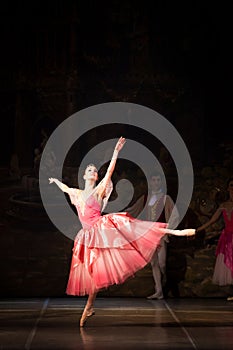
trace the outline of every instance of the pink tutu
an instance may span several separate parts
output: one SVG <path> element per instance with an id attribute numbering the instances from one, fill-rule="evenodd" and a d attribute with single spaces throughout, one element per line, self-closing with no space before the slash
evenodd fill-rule
<path id="1" fill-rule="evenodd" d="M 81 229 L 76 237 L 74 244 L 69 278 L 66 293 L 72 295 L 84 295 L 92 293 L 110 285 L 123 283 L 128 277 L 133 275 L 138 270 L 142 268 L 150 261 L 155 250 L 158 246 L 161 238 L 166 232 L 167 224 L 162 223 L 138 220 L 124 212 L 122 213 L 116 213 L 100 216 L 98 221 L 89 229 Z"/>
<path id="2" fill-rule="evenodd" d="M 123 283 L 130 276 L 143 267 L 150 261 L 154 252 L 159 245 L 162 236 L 168 233 L 179 235 L 193 235 L 195 230 L 169 230 L 166 223 L 139 220 L 124 212 L 101 215 L 101 211 L 105 208 L 108 199 L 111 192 L 111 186 L 106 187 L 105 196 L 103 203 L 99 203 L 94 195 L 98 185 L 89 196 L 86 200 L 83 199 L 81 190 L 70 188 L 69 194 L 72 204 L 75 205 L 79 218 L 83 228 L 77 234 L 74 243 L 73 252 L 68 283 L 66 293 L 70 295 L 84 295 L 92 293 L 110 285 Z"/>
<path id="3" fill-rule="evenodd" d="M 214 270 L 213 279 L 213 283 L 221 286 L 233 284 L 233 210 L 229 215 L 224 207 L 222 211 L 224 221 L 225 223 L 225 227 L 222 231 L 217 245 L 216 252 L 216 260 Z"/>

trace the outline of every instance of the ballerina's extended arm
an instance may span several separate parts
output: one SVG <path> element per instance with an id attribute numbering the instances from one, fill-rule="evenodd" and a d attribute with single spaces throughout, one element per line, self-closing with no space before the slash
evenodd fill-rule
<path id="1" fill-rule="evenodd" d="M 206 229 L 207 228 L 211 225 L 215 223 L 219 218 L 222 212 L 222 206 L 219 206 L 219 207 L 215 212 L 208 222 L 207 222 L 199 227 L 198 227 L 196 231 L 199 232 Z"/>
<path id="2" fill-rule="evenodd" d="M 69 187 L 66 185 L 62 183 L 62 182 L 55 178 L 49 178 L 49 182 L 50 184 L 54 183 L 64 192 L 69 193 Z"/>

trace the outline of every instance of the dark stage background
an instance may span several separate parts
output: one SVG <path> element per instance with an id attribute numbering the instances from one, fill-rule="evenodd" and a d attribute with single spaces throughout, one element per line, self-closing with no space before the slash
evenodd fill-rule
<path id="1" fill-rule="evenodd" d="M 152 108 L 169 120 L 181 135 L 189 150 L 193 163 L 195 179 L 193 198 L 181 227 L 196 227 L 209 218 L 218 204 L 225 196 L 225 184 L 228 177 L 232 175 L 232 148 L 231 83 L 230 72 L 231 54 L 230 11 L 225 3 L 193 1 L 186 2 L 128 1 L 31 1 L 23 0 L 12 3 L 4 1 L 1 5 L 0 37 L 1 41 L 0 70 L 0 106 L 1 120 L 0 191 L 1 195 L 0 218 L 0 260 L 2 285 L 1 296 L 64 296 L 73 242 L 54 228 L 47 217 L 41 204 L 38 185 L 38 165 L 36 155 L 41 149 L 54 129 L 73 113 L 93 105 L 108 102 L 131 102 Z M 207 238 L 204 231 L 193 240 L 181 239 L 171 241 L 168 260 L 168 272 L 170 279 L 169 296 L 224 296 L 230 292 L 228 287 L 212 286 L 211 279 L 215 257 L 215 248 L 222 226 L 221 221 L 209 229 L 212 234 Z M 100 130 L 91 132 L 81 139 L 77 147 L 71 155 L 64 170 L 64 179 L 72 185 L 72 167 L 78 165 L 87 151 L 101 140 L 120 136 L 119 132 L 125 131 L 123 127 L 117 130 Z M 148 266 L 121 286 L 115 286 L 103 291 L 103 295 L 144 296 L 154 291 L 150 266 Z M 176 179 L 172 170 L 167 163 L 156 140 L 149 141 L 144 135 L 130 128 L 125 134 L 148 145 L 159 158 L 167 176 L 168 189 L 173 197 L 176 193 Z M 136 197 L 141 192 L 134 180 Z"/>

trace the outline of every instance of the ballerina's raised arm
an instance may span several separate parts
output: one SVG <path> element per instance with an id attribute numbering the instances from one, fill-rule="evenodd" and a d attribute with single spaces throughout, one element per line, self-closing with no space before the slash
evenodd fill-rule
<path id="1" fill-rule="evenodd" d="M 125 138 L 121 137 L 120 137 L 115 147 L 112 158 L 109 165 L 104 178 L 103 181 L 105 183 L 106 183 L 110 180 L 112 175 L 115 168 L 117 158 L 120 151 L 123 147 L 126 141 Z"/>

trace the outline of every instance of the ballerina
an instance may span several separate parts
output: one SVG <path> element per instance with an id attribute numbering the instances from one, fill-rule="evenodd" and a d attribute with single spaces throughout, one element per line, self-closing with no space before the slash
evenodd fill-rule
<path id="1" fill-rule="evenodd" d="M 212 278 L 212 283 L 220 286 L 233 285 L 233 176 L 227 182 L 228 199 L 219 205 L 219 206 L 215 212 L 212 216 L 207 222 L 196 229 L 196 233 L 206 229 L 210 226 L 216 222 L 222 217 L 224 223 L 224 227 L 221 232 L 217 245 L 216 250 L 216 257 L 213 275 Z M 233 301 L 233 297 L 231 295 L 226 299 L 229 301 Z"/>
<path id="2" fill-rule="evenodd" d="M 125 138 L 120 137 L 115 147 L 111 161 L 104 177 L 96 187 L 98 172 L 94 164 L 90 164 L 86 167 L 84 175 L 85 185 L 83 190 L 76 188 L 71 188 L 54 178 L 49 178 L 49 184 L 55 183 L 61 190 L 69 195 L 71 202 L 76 208 L 82 228 L 77 234 L 74 241 L 73 251 L 68 282 L 65 294 L 82 296 L 89 295 L 80 320 L 80 327 L 83 327 L 88 317 L 94 315 L 94 303 L 98 291 L 111 285 L 123 283 L 129 277 L 149 263 L 155 250 L 159 245 L 161 239 L 164 235 L 169 234 L 180 236 L 191 236 L 195 234 L 195 229 L 176 230 L 168 229 L 167 223 L 140 220 L 133 217 L 126 212 L 112 213 L 103 215 L 101 214 L 105 208 L 113 188 L 111 179 L 116 163 L 118 155 L 126 142 Z"/>

